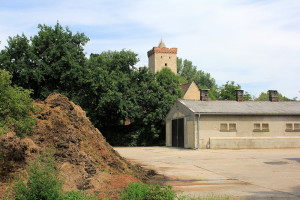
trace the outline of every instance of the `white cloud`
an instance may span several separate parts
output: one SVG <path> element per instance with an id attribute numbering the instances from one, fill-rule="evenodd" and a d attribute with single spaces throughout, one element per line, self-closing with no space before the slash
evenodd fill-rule
<path id="1" fill-rule="evenodd" d="M 300 17 L 300 1 L 296 0 L 285 1 L 281 0 L 268 1 L 258 0 L 218 0 L 214 1 L 208 0 L 142 0 L 113 1 L 103 0 L 73 0 L 41 2 L 32 0 L 25 8 L 14 9 L 12 5 L 7 8 L 0 8 L 0 15 L 1 41 L 0 48 L 4 49 L 5 41 L 9 35 L 13 36 L 25 32 L 26 36 L 37 33 L 37 23 L 52 25 L 58 20 L 64 26 L 69 25 L 75 33 L 78 29 L 92 39 L 85 49 L 89 53 L 97 53 L 107 50 L 113 50 L 130 49 L 138 53 L 141 60 L 138 66 L 147 65 L 147 51 L 156 46 L 162 36 L 168 47 L 177 47 L 179 57 L 191 60 L 198 68 L 210 73 L 217 80 L 218 84 L 223 84 L 229 79 L 241 84 L 243 88 L 257 96 L 261 92 L 270 89 L 277 89 L 282 93 L 290 97 L 299 96 L 298 77 L 300 70 L 300 27 L 299 23 Z"/>

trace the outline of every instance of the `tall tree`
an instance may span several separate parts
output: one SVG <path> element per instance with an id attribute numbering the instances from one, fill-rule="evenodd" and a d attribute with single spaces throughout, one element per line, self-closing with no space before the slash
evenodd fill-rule
<path id="1" fill-rule="evenodd" d="M 195 75 L 197 71 L 197 67 L 193 65 L 194 64 L 190 61 L 186 59 L 182 61 L 182 59 L 178 58 L 177 61 L 178 74 L 183 77 L 189 82 L 193 81 L 195 77 Z"/>
<path id="2" fill-rule="evenodd" d="M 75 91 L 81 87 L 81 78 L 85 71 L 84 67 L 86 59 L 83 50 L 83 46 L 90 40 L 82 33 L 73 34 L 68 27 L 64 29 L 58 22 L 54 27 L 43 25 L 37 26 L 40 30 L 37 35 L 33 36 L 28 40 L 24 33 L 22 36 L 10 37 L 6 49 L 1 51 L 0 56 L 0 63 L 1 69 L 4 69 L 10 72 L 13 76 L 13 83 L 28 89 L 33 89 L 34 93 L 33 94 L 34 97 L 43 99 L 53 92 L 59 92 L 71 96 L 71 91 Z"/>
<path id="3" fill-rule="evenodd" d="M 188 82 L 190 82 L 194 81 L 200 90 L 201 89 L 210 89 L 209 92 L 209 97 L 212 99 L 217 99 L 219 95 L 218 92 L 218 87 L 216 83 L 214 78 L 211 77 L 210 73 L 207 73 L 201 70 L 197 70 L 197 67 L 192 64 L 192 62 L 186 59 L 183 62 L 182 58 L 177 58 L 177 62 L 178 74 L 180 78 L 180 82 L 184 84 Z"/>
<path id="4" fill-rule="evenodd" d="M 133 101 L 135 95 L 132 91 L 134 88 L 132 84 L 132 74 L 134 70 L 134 66 L 138 61 L 136 52 L 128 51 L 123 50 L 119 52 L 115 51 L 110 51 L 99 54 L 92 54 L 89 59 L 86 66 L 88 72 L 84 76 L 85 85 L 84 90 L 80 90 L 77 96 L 80 105 L 86 109 L 94 124 L 99 128 L 106 126 L 121 125 L 126 119 L 134 117 L 133 114 L 136 108 L 134 100 Z"/>

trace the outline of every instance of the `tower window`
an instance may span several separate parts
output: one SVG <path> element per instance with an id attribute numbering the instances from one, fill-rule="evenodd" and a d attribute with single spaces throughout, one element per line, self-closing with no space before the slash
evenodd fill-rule
<path id="1" fill-rule="evenodd" d="M 165 63 L 165 66 L 167 66 L 167 63 Z"/>

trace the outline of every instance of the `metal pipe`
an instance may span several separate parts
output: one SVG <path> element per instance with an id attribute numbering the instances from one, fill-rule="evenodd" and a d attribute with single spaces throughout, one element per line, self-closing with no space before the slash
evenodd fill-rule
<path id="1" fill-rule="evenodd" d="M 196 148 L 200 148 L 200 136 L 199 123 L 200 114 L 199 113 L 197 120 L 198 118 L 197 122 L 198 130 L 198 147 Z"/>

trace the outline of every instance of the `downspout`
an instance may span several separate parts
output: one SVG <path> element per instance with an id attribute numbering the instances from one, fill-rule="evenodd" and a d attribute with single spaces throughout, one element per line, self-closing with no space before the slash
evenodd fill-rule
<path id="1" fill-rule="evenodd" d="M 200 136 L 199 123 L 200 114 L 198 114 L 197 122 L 198 132 L 198 145 L 197 147 L 199 150 L 200 146 Z"/>
<path id="2" fill-rule="evenodd" d="M 199 122 L 200 114 L 198 114 L 197 121 L 197 135 L 198 139 L 197 142 L 197 146 L 193 148 L 195 149 L 193 150 L 196 150 L 200 148 L 200 137 Z M 197 116 L 196 114 L 195 116 Z"/>

